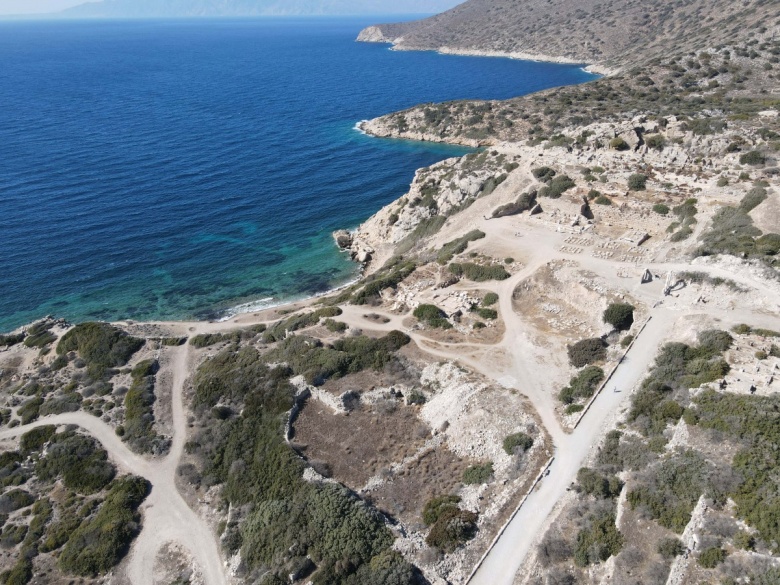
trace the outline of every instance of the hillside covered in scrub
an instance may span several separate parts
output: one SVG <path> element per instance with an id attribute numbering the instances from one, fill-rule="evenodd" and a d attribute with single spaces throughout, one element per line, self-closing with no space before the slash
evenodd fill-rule
<path id="1" fill-rule="evenodd" d="M 683 0 L 679 2 L 626 0 L 531 0 L 520 2 L 513 0 L 469 0 L 443 13 L 420 21 L 371 26 L 361 33 L 360 40 L 396 43 L 396 48 L 410 50 L 435 50 L 533 55 L 553 60 L 557 59 L 615 67 L 638 64 L 673 51 L 684 52 L 743 39 L 748 31 L 775 26 L 778 16 L 776 3 L 771 0 L 736 1 L 732 0 Z"/>

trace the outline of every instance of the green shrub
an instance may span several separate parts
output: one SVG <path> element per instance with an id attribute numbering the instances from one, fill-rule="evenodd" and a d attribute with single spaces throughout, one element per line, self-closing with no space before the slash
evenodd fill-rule
<path id="1" fill-rule="evenodd" d="M 634 335 L 626 335 L 621 339 L 620 344 L 622 348 L 627 348 L 630 346 L 634 339 Z"/>
<path id="2" fill-rule="evenodd" d="M 750 533 L 741 529 L 733 538 L 734 546 L 741 549 L 749 551 L 753 551 L 755 549 L 756 541 L 755 537 Z"/>
<path id="3" fill-rule="evenodd" d="M 577 566 L 583 567 L 605 561 L 612 556 L 616 556 L 621 551 L 623 544 L 623 537 L 615 525 L 615 517 L 613 513 L 603 513 L 599 515 L 591 515 L 587 520 L 585 525 L 577 535 L 574 559 Z"/>
<path id="4" fill-rule="evenodd" d="M 658 203 L 660 204 L 655 204 L 652 208 L 654 212 L 659 214 L 660 215 L 668 215 L 670 209 L 667 205 Z"/>
<path id="5" fill-rule="evenodd" d="M 30 506 L 35 502 L 35 498 L 27 491 L 19 489 L 14 489 L 0 496 L 0 513 L 7 514 Z"/>
<path id="6" fill-rule="evenodd" d="M 564 412 L 567 416 L 575 414 L 581 412 L 585 409 L 585 405 L 577 404 L 570 404 L 565 408 Z"/>
<path id="7" fill-rule="evenodd" d="M 509 279 L 510 275 L 502 265 L 495 265 L 487 266 L 471 263 L 453 263 L 449 265 L 449 271 L 458 276 L 464 276 L 468 279 L 475 282 L 484 282 L 490 280 L 502 280 Z"/>
<path id="8" fill-rule="evenodd" d="M 497 303 L 500 297 L 495 293 L 489 292 L 484 297 L 481 304 L 485 307 L 489 307 Z"/>
<path id="9" fill-rule="evenodd" d="M 293 332 L 318 325 L 321 319 L 339 316 L 344 312 L 338 307 L 324 307 L 314 311 L 293 316 L 277 323 L 268 328 L 263 335 L 263 341 L 266 343 L 281 341 Z"/>
<path id="10" fill-rule="evenodd" d="M 528 451 L 533 446 L 534 442 L 533 438 L 522 432 L 518 432 L 505 437 L 502 444 L 504 451 L 510 456 L 515 454 L 519 450 L 523 452 Z"/>
<path id="11" fill-rule="evenodd" d="M 623 487 L 622 481 L 616 476 L 608 476 L 587 467 L 583 467 L 578 471 L 577 478 L 577 482 L 581 491 L 586 494 L 591 495 L 597 498 L 606 499 L 618 497 Z"/>
<path id="12" fill-rule="evenodd" d="M 18 334 L 0 335 L 0 347 L 5 346 L 10 347 L 15 345 L 24 341 L 25 335 L 23 332 Z"/>
<path id="13" fill-rule="evenodd" d="M 56 396 L 43 403 L 40 408 L 40 416 L 47 416 L 71 412 L 76 412 L 80 410 L 84 398 L 78 392 L 68 392 L 60 396 Z"/>
<path id="14" fill-rule="evenodd" d="M 749 191 L 741 201 L 738 208 L 745 213 L 748 213 L 765 201 L 768 197 L 767 190 L 761 187 L 755 187 Z"/>
<path id="15" fill-rule="evenodd" d="M 0 545 L 4 548 L 11 548 L 21 543 L 25 538 L 28 531 L 28 526 L 21 524 L 5 524 L 1 535 L 0 536 Z"/>
<path id="16" fill-rule="evenodd" d="M 619 331 L 629 330 L 633 324 L 634 318 L 634 306 L 626 303 L 611 303 L 603 314 L 603 321 Z"/>
<path id="17" fill-rule="evenodd" d="M 344 322 L 336 321 L 332 319 L 326 319 L 323 324 L 329 332 L 338 333 L 343 333 L 348 329 L 348 325 Z"/>
<path id="18" fill-rule="evenodd" d="M 92 322 L 77 325 L 63 336 L 57 347 L 57 355 L 63 355 L 75 350 L 87 364 L 88 372 L 91 377 L 95 379 L 102 378 L 106 371 L 110 368 L 123 366 L 129 361 L 130 357 L 144 345 L 145 341 L 128 335 L 119 329 L 109 324 Z"/>
<path id="19" fill-rule="evenodd" d="M 564 192 L 576 186 L 576 183 L 571 178 L 566 175 L 558 175 L 538 191 L 538 196 L 543 197 L 547 197 L 553 199 L 557 199 L 561 197 Z"/>
<path id="20" fill-rule="evenodd" d="M 31 326 L 27 331 L 27 335 L 24 339 L 24 346 L 32 348 L 42 348 L 56 340 L 56 336 L 50 331 L 52 323 L 45 321 L 41 321 Z"/>
<path id="21" fill-rule="evenodd" d="M 70 431 L 51 436 L 45 456 L 40 458 L 36 464 L 36 473 L 41 481 L 52 482 L 61 477 L 65 487 L 81 494 L 87 495 L 99 492 L 107 486 L 115 476 L 116 470 L 109 460 L 106 451 L 99 447 L 94 439 Z"/>
<path id="22" fill-rule="evenodd" d="M 635 173 L 630 176 L 628 180 L 628 186 L 629 190 L 634 191 L 643 191 L 646 189 L 647 177 L 645 174 Z"/>
<path id="23" fill-rule="evenodd" d="M 630 149 L 630 147 L 624 139 L 620 137 L 614 137 L 609 143 L 610 148 L 619 151 L 625 151 Z"/>
<path id="24" fill-rule="evenodd" d="M 595 200 L 595 203 L 601 205 L 607 205 L 607 206 L 612 204 L 612 200 L 607 197 L 603 195 L 599 195 Z"/>
<path id="25" fill-rule="evenodd" d="M 487 483 L 492 476 L 494 471 L 492 462 L 486 462 L 488 463 L 474 465 L 469 467 L 464 471 L 462 479 L 463 483 L 467 485 L 475 485 Z"/>
<path id="26" fill-rule="evenodd" d="M 167 338 L 162 338 L 160 343 L 164 346 L 173 347 L 177 346 L 181 346 L 187 343 L 187 337 L 169 337 Z"/>
<path id="27" fill-rule="evenodd" d="M 416 268 L 414 261 L 402 261 L 398 259 L 396 264 L 392 265 L 388 270 L 378 272 L 366 279 L 366 284 L 354 296 L 352 303 L 356 305 L 363 305 L 367 304 L 379 296 L 379 293 L 386 288 L 396 288 L 398 284 L 412 274 Z M 443 225 L 445 218 L 442 218 L 441 225 Z M 409 236 L 413 236 L 417 230 Z M 417 239 L 412 240 L 416 243 Z M 414 238 L 419 238 L 419 235 Z"/>
<path id="28" fill-rule="evenodd" d="M 429 534 L 426 539 L 427 544 L 446 553 L 452 552 L 462 543 L 474 538 L 477 531 L 477 514 L 472 512 L 451 507 L 446 507 L 441 510 L 436 521 L 431 527 Z"/>
<path id="29" fill-rule="evenodd" d="M 600 338 L 590 338 L 575 343 L 567 347 L 567 351 L 570 362 L 575 368 L 580 368 L 593 363 L 605 360 L 607 354 L 606 350 L 607 346 L 606 342 Z"/>
<path id="30" fill-rule="evenodd" d="M 739 159 L 740 164 L 745 164 L 753 166 L 763 165 L 766 161 L 765 155 L 759 151 L 754 150 L 748 152 L 741 155 Z"/>
<path id="31" fill-rule="evenodd" d="M 11 569 L 10 571 L 3 575 L 5 578 L 4 585 L 25 585 L 31 581 L 33 577 L 33 565 L 31 560 L 26 556 L 21 556 Z"/>
<path id="32" fill-rule="evenodd" d="M 671 537 L 669 538 L 665 538 L 660 541 L 657 546 L 657 552 L 666 559 L 671 559 L 684 554 L 685 548 L 682 543 L 678 538 Z"/>
<path id="33" fill-rule="evenodd" d="M 210 334 L 200 334 L 190 338 L 189 343 L 192 346 L 199 349 L 212 346 L 222 342 L 233 341 L 237 341 L 237 335 L 230 333 L 214 333 Z"/>
<path id="34" fill-rule="evenodd" d="M 713 569 L 723 562 L 724 562 L 727 556 L 727 552 L 719 547 L 711 547 L 701 552 L 698 557 L 698 562 L 701 567 L 708 569 Z"/>
<path id="35" fill-rule="evenodd" d="M 460 496 L 452 495 L 446 495 L 433 498 L 424 504 L 422 515 L 423 520 L 426 526 L 430 526 L 437 522 L 440 516 L 448 509 L 458 509 L 458 504 L 461 500 Z"/>
<path id="36" fill-rule="evenodd" d="M 662 151 L 666 145 L 666 140 L 664 136 L 660 134 L 653 134 L 645 137 L 645 144 L 650 148 L 658 151 Z"/>
<path id="37" fill-rule="evenodd" d="M 476 311 L 480 318 L 487 320 L 494 320 L 498 318 L 498 312 L 495 310 L 487 308 L 478 308 Z"/>
<path id="38" fill-rule="evenodd" d="M 59 558 L 59 565 L 65 572 L 79 576 L 92 577 L 104 574 L 114 567 L 128 551 L 130 543 L 137 533 L 140 518 L 136 510 L 149 493 L 150 485 L 145 479 L 137 477 L 125 477 L 114 481 L 103 503 L 94 517 L 82 523 L 69 539 Z"/>
<path id="39" fill-rule="evenodd" d="M 35 397 L 24 403 L 17 411 L 18 416 L 20 417 L 23 425 L 26 425 L 38 419 L 40 412 L 40 408 L 44 402 L 44 399 L 40 397 Z"/>
<path id="40" fill-rule="evenodd" d="M 473 230 L 465 235 L 444 245 L 438 253 L 437 260 L 439 264 L 444 265 L 451 261 L 454 256 L 463 252 L 467 249 L 469 243 L 485 238 L 485 233 L 478 230 Z"/>
<path id="41" fill-rule="evenodd" d="M 430 327 L 448 329 L 452 328 L 452 324 L 448 321 L 445 313 L 439 308 L 434 305 L 426 304 L 421 304 L 413 311 L 413 316 L 421 322 Z"/>
<path id="42" fill-rule="evenodd" d="M 604 380 L 605 374 L 601 368 L 593 366 L 586 367 L 570 380 L 569 386 L 565 387 L 559 394 L 559 399 L 565 404 L 571 404 L 579 400 L 587 400 L 594 394 L 600 383 Z"/>
<path id="43" fill-rule="evenodd" d="M 681 535 L 690 520 L 692 512 L 701 495 L 706 493 L 709 485 L 708 480 L 711 471 L 709 465 L 700 454 L 693 451 L 685 451 L 674 455 L 654 467 L 645 474 L 643 483 L 638 487 L 628 492 L 627 501 L 633 509 L 642 511 L 661 525 Z"/>
<path id="44" fill-rule="evenodd" d="M 557 174 L 555 170 L 546 166 L 545 166 L 532 169 L 532 173 L 535 178 L 542 182 L 549 183 Z"/>
<path id="45" fill-rule="evenodd" d="M 31 430 L 22 435 L 20 442 L 20 448 L 22 452 L 27 455 L 33 452 L 40 451 L 43 447 L 52 437 L 56 432 L 56 427 L 52 425 L 46 425 Z"/>

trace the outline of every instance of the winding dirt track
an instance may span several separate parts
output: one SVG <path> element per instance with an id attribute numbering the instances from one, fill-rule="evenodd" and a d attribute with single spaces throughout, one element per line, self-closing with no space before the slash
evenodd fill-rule
<path id="1" fill-rule="evenodd" d="M 124 471 L 146 478 L 152 485 L 151 493 L 142 506 L 143 526 L 131 549 L 126 575 L 132 585 L 153 585 L 155 558 L 165 543 L 176 542 L 186 548 L 197 562 L 207 585 L 227 585 L 228 581 L 216 538 L 206 522 L 189 507 L 176 488 L 175 477 L 186 439 L 186 416 L 183 400 L 184 385 L 188 376 L 189 345 L 172 349 L 173 384 L 172 403 L 174 433 L 171 450 L 166 457 L 158 460 L 150 460 L 132 453 L 110 427 L 97 418 L 82 412 L 72 413 L 43 418 L 29 425 L 0 432 L 0 439 L 15 438 L 34 428 L 46 425 L 77 425 L 101 443 L 115 463 Z"/>
<path id="2" fill-rule="evenodd" d="M 555 414 L 556 402 L 547 374 L 551 366 L 534 353 L 531 330 L 513 307 L 513 293 L 518 285 L 550 260 L 569 258 L 625 289 L 625 284 L 614 277 L 614 262 L 593 258 L 571 257 L 555 249 L 560 235 L 540 232 L 534 235 L 534 248 L 523 269 L 507 281 L 473 286 L 498 293 L 506 330 L 501 342 L 492 345 L 443 343 L 432 341 L 419 332 L 407 331 L 420 349 L 434 357 L 458 361 L 500 384 L 521 391 L 533 403 L 555 445 L 556 457 L 548 477 L 543 480 L 508 526 L 470 582 L 475 585 L 511 585 L 536 539 L 545 528 L 550 514 L 592 449 L 608 429 L 611 417 L 625 405 L 632 389 L 639 383 L 655 356 L 658 348 L 682 313 L 658 307 L 651 310 L 652 319 L 615 375 L 608 388 L 600 395 L 577 429 L 571 435 L 562 429 Z M 164 458 L 153 461 L 132 453 L 116 435 L 113 429 L 93 416 L 80 412 L 47 417 L 32 424 L 0 432 L 0 440 L 18 437 L 30 429 L 48 424 L 79 426 L 98 440 L 122 470 L 146 478 L 152 485 L 152 491 L 143 506 L 143 529 L 131 548 L 126 575 L 131 585 L 154 585 L 154 560 L 164 545 L 174 542 L 186 548 L 198 564 L 207 585 L 226 585 L 231 582 L 222 560 L 217 539 L 205 521 L 189 507 L 176 488 L 175 477 L 187 437 L 187 417 L 183 399 L 185 384 L 190 372 L 190 345 L 171 349 L 173 435 L 170 453 Z M 340 319 L 352 327 L 376 331 L 404 330 L 403 321 L 406 316 L 347 304 Z M 780 298 L 780 289 L 716 267 L 661 263 L 648 265 L 654 272 L 696 270 L 732 279 L 773 298 Z M 780 319 L 757 311 L 739 310 L 729 312 L 696 305 L 695 312 L 719 318 L 730 324 L 741 322 L 780 329 Z M 228 323 L 187 323 L 169 324 L 198 333 L 222 331 L 248 326 L 264 321 L 243 315 Z M 511 226 L 495 229 L 495 222 L 481 228 L 491 232 L 491 238 L 507 245 L 518 245 Z M 631 294 L 652 306 L 658 301 L 658 289 L 633 287 Z M 384 325 L 364 319 L 365 312 L 379 313 L 389 319 Z"/>

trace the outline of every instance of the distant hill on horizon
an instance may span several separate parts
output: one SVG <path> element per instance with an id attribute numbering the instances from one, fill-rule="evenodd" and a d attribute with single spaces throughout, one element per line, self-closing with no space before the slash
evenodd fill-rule
<path id="1" fill-rule="evenodd" d="M 88 2 L 63 11 L 60 15 L 68 17 L 93 17 L 140 18 L 180 17 L 259 16 L 297 16 L 383 14 L 431 14 L 447 10 L 458 4 L 459 0 L 356 0 L 106 0 L 98 2 Z"/>

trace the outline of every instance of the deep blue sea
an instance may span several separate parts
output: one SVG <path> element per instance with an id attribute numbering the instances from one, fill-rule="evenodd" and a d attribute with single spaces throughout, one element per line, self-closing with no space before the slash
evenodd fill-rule
<path id="1" fill-rule="evenodd" d="M 386 46 L 353 42 L 366 19 L 260 19 L 198 21 L 0 22 L 0 332 L 48 314 L 79 320 L 215 318 L 242 303 L 271 303 L 324 291 L 354 278 L 357 268 L 334 247 L 330 234 L 336 228 L 351 228 L 406 191 L 416 169 L 465 151 L 459 148 L 365 137 L 354 129 L 356 122 L 421 103 L 466 98 L 507 98 L 550 87 L 581 82 L 593 78 L 578 67 L 497 59 L 446 56 L 425 52 L 394 52 Z"/>

